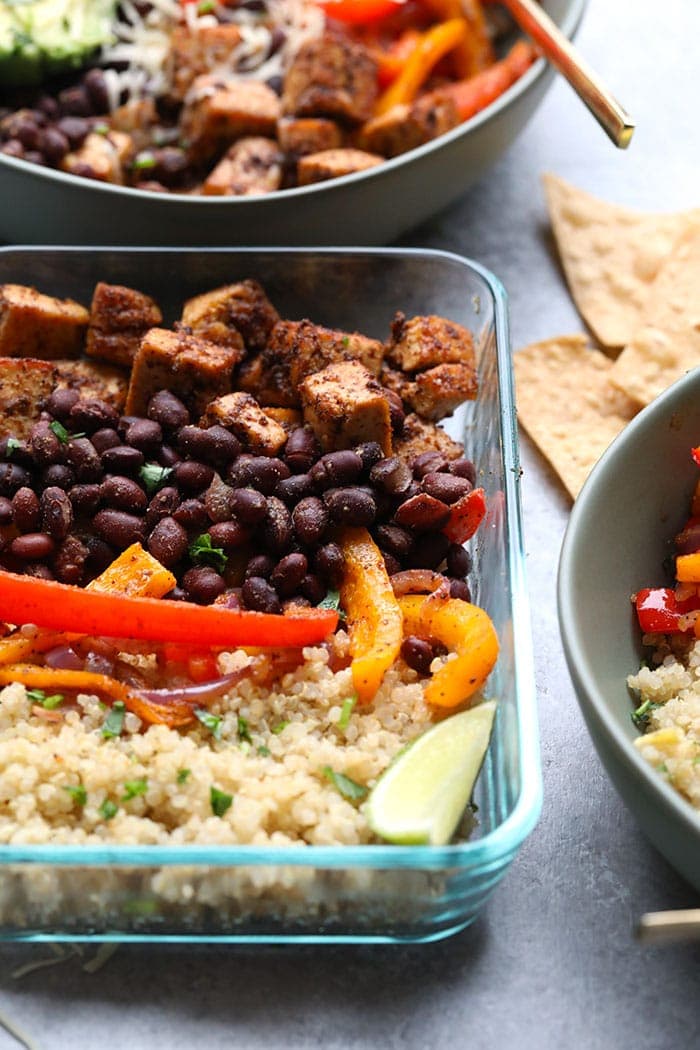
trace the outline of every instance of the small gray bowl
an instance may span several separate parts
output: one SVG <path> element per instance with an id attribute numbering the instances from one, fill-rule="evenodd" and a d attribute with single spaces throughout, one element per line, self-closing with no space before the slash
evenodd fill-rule
<path id="1" fill-rule="evenodd" d="M 253 197 L 211 197 L 152 193 L 80 178 L 0 154 L 0 239 L 10 243 L 85 245 L 312 245 L 385 244 L 455 200 L 496 162 L 521 131 L 541 101 L 554 73 L 541 58 L 510 88 L 482 113 L 429 143 L 364 172 L 312 185 Z M 567 36 L 574 36 L 588 0 L 542 0 L 543 5 Z M 579 104 L 572 94 L 571 106 Z"/>
<path id="2" fill-rule="evenodd" d="M 663 561 L 673 552 L 673 537 L 685 522 L 698 471 L 690 458 L 690 448 L 700 443 L 700 369 L 693 370 L 642 411 L 625 429 L 599 461 L 575 503 L 561 553 L 558 583 L 559 622 L 568 666 L 589 733 L 612 782 L 652 843 L 695 888 L 700 891 L 700 814 L 643 759 L 632 743 L 638 732 L 630 720 L 634 701 L 626 685 L 626 676 L 637 671 L 643 652 L 630 596 L 643 587 L 669 585 L 670 577 Z"/>

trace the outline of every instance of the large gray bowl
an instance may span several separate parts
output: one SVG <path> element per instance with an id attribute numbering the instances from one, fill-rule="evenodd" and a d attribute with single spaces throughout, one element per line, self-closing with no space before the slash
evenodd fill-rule
<path id="1" fill-rule="evenodd" d="M 689 501 L 699 474 L 688 451 L 700 442 L 700 369 L 682 378 L 634 419 L 599 461 L 575 503 L 562 549 L 558 586 L 559 620 L 568 666 L 591 737 L 611 780 L 653 844 L 696 889 L 700 890 L 700 814 L 644 761 L 631 742 L 639 734 L 631 722 L 632 698 L 624 680 L 638 669 L 643 647 L 629 596 L 644 586 L 665 586 L 671 581 L 663 562 L 673 550 L 672 538 L 688 516 Z"/>
<path id="2" fill-rule="evenodd" d="M 323 183 L 252 198 L 210 198 L 179 195 L 161 195 L 99 183 L 29 164 L 0 154 L 0 239 L 13 243 L 71 244 L 244 245 L 329 245 L 386 243 L 456 199 L 499 158 L 525 125 L 542 98 L 554 74 L 540 59 L 518 82 L 485 111 L 441 138 L 368 171 Z M 543 4 L 568 36 L 574 36 L 587 0 L 544 0 Z"/>

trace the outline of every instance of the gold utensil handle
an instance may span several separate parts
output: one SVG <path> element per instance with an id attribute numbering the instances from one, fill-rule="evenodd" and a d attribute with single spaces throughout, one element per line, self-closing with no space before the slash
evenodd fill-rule
<path id="1" fill-rule="evenodd" d="M 635 128 L 634 121 L 578 53 L 574 47 L 535 0 L 501 0 L 514 19 L 528 36 L 535 42 L 548 60 L 567 80 L 595 117 L 617 147 L 624 149 L 629 145 Z"/>
<path id="2" fill-rule="evenodd" d="M 647 913 L 641 916 L 636 932 L 636 936 L 643 944 L 659 944 L 684 940 L 700 940 L 700 908 Z"/>

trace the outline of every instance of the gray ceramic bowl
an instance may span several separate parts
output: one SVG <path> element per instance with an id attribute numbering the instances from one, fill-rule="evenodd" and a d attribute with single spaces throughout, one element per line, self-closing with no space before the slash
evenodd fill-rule
<path id="1" fill-rule="evenodd" d="M 613 783 L 651 841 L 695 888 L 700 890 L 700 815 L 643 760 L 631 742 L 638 734 L 630 719 L 634 703 L 625 683 L 626 675 L 636 672 L 643 654 L 630 595 L 645 586 L 666 586 L 670 581 L 663 562 L 673 550 L 672 538 L 688 516 L 689 501 L 699 474 L 688 451 L 700 442 L 700 369 L 685 376 L 636 417 L 600 460 L 575 503 L 561 554 L 558 590 L 560 628 L 569 669 L 591 737 Z"/>
<path id="2" fill-rule="evenodd" d="M 329 245 L 386 243 L 456 199 L 500 157 L 534 113 L 553 77 L 552 70 L 540 59 L 519 81 L 484 112 L 435 141 L 385 163 L 373 170 L 324 183 L 252 198 L 209 198 L 178 195 L 161 195 L 99 183 L 28 164 L 0 154 L 0 239 L 13 243 L 73 244 L 242 245 Z M 587 0 L 543 0 L 543 5 L 569 37 L 575 34 Z"/>

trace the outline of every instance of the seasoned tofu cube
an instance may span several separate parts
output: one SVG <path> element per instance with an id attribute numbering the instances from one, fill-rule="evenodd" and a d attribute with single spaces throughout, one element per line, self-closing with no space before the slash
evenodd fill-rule
<path id="1" fill-rule="evenodd" d="M 233 81 L 223 84 L 212 76 L 198 77 L 192 87 L 181 116 L 181 125 L 184 138 L 188 140 L 190 156 L 195 160 L 204 160 L 213 156 L 223 147 L 245 136 L 261 136 L 274 137 L 280 113 L 280 101 L 276 93 L 264 82 L 251 80 Z"/>
<path id="2" fill-rule="evenodd" d="M 402 313 L 397 313 L 392 324 L 392 336 L 387 346 L 387 359 L 398 368 L 406 372 L 420 371 L 440 364 L 461 362 L 476 367 L 472 333 L 462 326 L 437 315 L 417 316 L 407 320 Z"/>
<path id="3" fill-rule="evenodd" d="M 143 338 L 133 364 L 125 411 L 131 415 L 145 415 L 149 400 L 158 390 L 167 389 L 181 399 L 193 414 L 200 415 L 205 411 L 209 402 L 231 390 L 233 369 L 240 358 L 240 351 L 214 344 L 184 332 L 153 328 Z"/>
<path id="4" fill-rule="evenodd" d="M 311 426 L 325 452 L 347 448 L 364 442 L 375 441 L 380 445 L 385 455 L 390 455 L 392 450 L 390 410 L 388 401 L 382 388 L 374 376 L 358 361 L 347 361 L 330 365 L 319 372 L 309 376 L 301 383 L 301 396 L 305 423 Z"/>
<path id="5" fill-rule="evenodd" d="M 270 139 L 261 137 L 244 137 L 236 142 L 214 168 L 202 185 L 202 194 L 209 196 L 219 195 L 248 196 L 265 194 L 278 190 L 282 182 L 282 165 L 283 157 L 276 143 Z"/>
<path id="6" fill-rule="evenodd" d="M 298 391 L 291 387 L 288 375 L 282 368 L 275 366 L 268 368 L 263 363 L 262 356 L 259 355 L 243 362 L 238 371 L 235 385 L 241 390 L 253 394 L 260 404 L 266 407 L 271 406 L 283 408 L 294 408 L 300 405 Z"/>
<path id="7" fill-rule="evenodd" d="M 289 408 L 273 407 L 269 406 L 264 408 L 264 412 L 268 417 L 276 422 L 289 434 L 294 430 L 302 426 L 303 422 L 303 418 L 300 410 Z"/>
<path id="8" fill-rule="evenodd" d="M 60 166 L 65 172 L 114 184 L 123 184 L 125 168 L 135 151 L 133 140 L 130 135 L 116 130 L 111 130 L 105 134 L 93 132 L 89 133 L 80 148 L 65 155 Z"/>
<path id="9" fill-rule="evenodd" d="M 378 155 L 351 148 L 327 150 L 301 157 L 297 164 L 297 178 L 299 185 L 307 185 L 370 169 L 382 163 L 384 158 Z"/>
<path id="10" fill-rule="evenodd" d="M 299 116 L 323 116 L 337 118 L 348 123 L 361 123 L 370 117 L 378 94 L 377 63 L 367 48 L 362 45 L 331 34 L 326 34 L 319 38 L 309 40 L 300 47 L 284 78 L 282 108 L 284 113 Z"/>
<path id="11" fill-rule="evenodd" d="M 267 415 L 252 395 L 239 391 L 216 399 L 209 404 L 201 421 L 202 426 L 219 425 L 229 430 L 252 451 L 265 455 L 275 456 L 287 441 L 287 432 L 281 425 Z"/>
<path id="12" fill-rule="evenodd" d="M 165 71 L 170 86 L 168 94 L 176 101 L 183 101 L 194 80 L 216 68 L 233 68 L 232 53 L 241 41 L 241 34 L 239 28 L 231 23 L 208 26 L 177 26 L 170 32 L 170 47 L 165 63 Z"/>
<path id="13" fill-rule="evenodd" d="M 472 366 L 464 363 L 446 363 L 416 374 L 407 395 L 404 399 L 420 416 L 435 421 L 452 413 L 462 401 L 475 399 L 478 387 L 476 372 Z"/>
<path id="14" fill-rule="evenodd" d="M 448 92 L 436 90 L 420 98 L 411 104 L 399 104 L 382 114 L 369 120 L 359 131 L 356 144 L 362 149 L 388 157 L 393 157 L 419 146 L 446 132 L 461 123 L 454 100 Z"/>
<path id="15" fill-rule="evenodd" d="M 411 412 L 405 417 L 402 433 L 394 442 L 394 453 L 401 458 L 411 466 L 418 456 L 429 451 L 434 451 L 444 455 L 446 459 L 451 460 L 462 457 L 465 453 L 462 445 L 452 439 L 443 429 Z"/>
<path id="16" fill-rule="evenodd" d="M 39 293 L 33 288 L 12 284 L 0 285 L 0 354 L 7 356 L 46 359 L 77 356 L 81 352 L 90 314 L 83 306 L 70 299 L 63 300 Z"/>
<path id="17" fill-rule="evenodd" d="M 329 364 L 343 360 L 358 359 L 374 376 L 379 373 L 385 349 L 381 342 L 356 332 L 350 333 L 314 324 L 308 320 L 296 321 L 283 321 L 274 326 L 262 356 L 263 364 L 270 370 L 278 370 L 286 377 L 292 388 L 298 388 L 301 382 L 307 375 L 320 370 Z"/>
<path id="18" fill-rule="evenodd" d="M 39 419 L 42 403 L 50 396 L 56 385 L 56 368 L 52 362 L 28 358 L 12 358 L 2 357 L 0 361 L 0 437 L 27 438 L 34 423 Z"/>
<path id="19" fill-rule="evenodd" d="M 144 99 L 133 98 L 126 102 L 111 113 L 109 119 L 109 125 L 114 131 L 126 133 L 131 136 L 133 147 L 135 151 L 143 149 L 152 144 L 152 127 L 159 122 L 159 118 L 155 102 L 152 98 Z"/>
<path id="20" fill-rule="evenodd" d="M 162 314 L 156 302 L 149 296 L 127 287 L 99 282 L 94 291 L 86 343 L 86 354 L 109 363 L 130 367 L 137 351 L 142 337 L 148 329 L 158 326 L 162 321 Z"/>
<path id="21" fill-rule="evenodd" d="M 341 129 L 337 123 L 327 118 L 305 117 L 298 118 L 284 117 L 278 122 L 277 131 L 277 137 L 280 148 L 286 153 L 295 156 L 300 156 L 338 148 L 342 145 L 343 137 Z"/>
<path id="22" fill-rule="evenodd" d="M 54 362 L 56 369 L 56 386 L 78 390 L 82 399 L 98 399 L 104 401 L 121 413 L 125 405 L 129 380 L 126 372 L 116 367 L 90 360 L 58 360 Z"/>
<path id="23" fill-rule="evenodd" d="M 182 315 L 182 323 L 192 329 L 193 333 L 212 342 L 235 346 L 241 345 L 241 339 L 248 351 L 253 353 L 263 349 L 274 326 L 279 319 L 279 314 L 268 298 L 262 286 L 255 280 L 247 279 L 240 282 L 222 287 L 195 297 L 185 303 Z"/>

